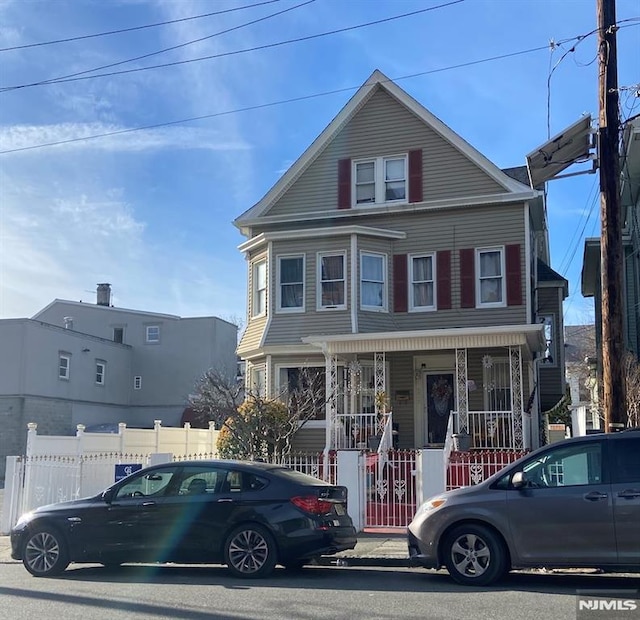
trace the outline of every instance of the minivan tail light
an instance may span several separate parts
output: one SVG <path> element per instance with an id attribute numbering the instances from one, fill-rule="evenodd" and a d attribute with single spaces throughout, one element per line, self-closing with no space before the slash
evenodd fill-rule
<path id="1" fill-rule="evenodd" d="M 317 515 L 322 515 L 331 513 L 333 506 L 332 502 L 320 499 L 315 496 L 297 496 L 290 499 L 290 501 L 297 507 L 307 513 Z"/>

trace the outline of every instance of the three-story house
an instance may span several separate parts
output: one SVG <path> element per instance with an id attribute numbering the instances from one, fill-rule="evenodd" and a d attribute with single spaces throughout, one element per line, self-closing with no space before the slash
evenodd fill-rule
<path id="1" fill-rule="evenodd" d="M 562 302 L 567 294 L 567 282 L 550 268 L 544 191 L 531 189 L 522 168 L 502 171 L 379 71 L 375 71 L 319 136 L 259 202 L 233 222 L 248 239 L 240 246 L 248 265 L 248 323 L 237 352 L 246 363 L 247 388 L 283 398 L 300 377 L 300 368 L 309 368 L 325 377 L 326 400 L 295 438 L 298 449 L 367 447 L 378 430 L 394 433 L 396 446 L 408 448 L 443 445 L 452 432 L 469 434 L 473 448 L 526 448 L 538 445 L 540 413 L 556 404 L 564 393 Z"/>

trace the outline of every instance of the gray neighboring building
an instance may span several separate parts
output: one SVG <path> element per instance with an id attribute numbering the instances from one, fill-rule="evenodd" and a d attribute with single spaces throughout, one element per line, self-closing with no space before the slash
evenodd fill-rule
<path id="1" fill-rule="evenodd" d="M 110 306 L 110 286 L 103 284 L 98 286 L 98 304 L 93 304 L 56 299 L 32 318 L 0 320 L 0 479 L 4 476 L 5 456 L 22 454 L 25 446 L 27 423 L 37 422 L 39 434 L 74 435 L 77 424 L 91 425 L 123 422 L 132 427 L 152 427 L 154 419 L 160 419 L 166 427 L 179 425 L 188 397 L 199 377 L 211 367 L 234 379 L 237 372 L 237 326 L 216 317 L 182 318 L 178 316 L 118 308 Z"/>

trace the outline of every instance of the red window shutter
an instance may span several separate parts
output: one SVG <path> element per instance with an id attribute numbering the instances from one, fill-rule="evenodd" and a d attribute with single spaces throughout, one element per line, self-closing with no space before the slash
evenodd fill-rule
<path id="1" fill-rule="evenodd" d="M 351 159 L 343 159 L 338 161 L 338 209 L 347 209 L 351 208 Z"/>
<path id="2" fill-rule="evenodd" d="M 523 304 L 522 291 L 522 273 L 520 244 L 506 245 L 506 274 L 507 306 L 515 306 Z"/>
<path id="3" fill-rule="evenodd" d="M 475 307 L 475 253 L 474 249 L 460 249 L 460 295 L 462 308 L 471 308 Z"/>
<path id="4" fill-rule="evenodd" d="M 407 254 L 398 254 L 393 256 L 393 276 L 394 282 L 393 286 L 394 306 L 394 312 L 408 312 L 408 283 Z"/>
<path id="5" fill-rule="evenodd" d="M 451 251 L 448 250 L 444 251 L 438 251 L 436 257 L 437 283 L 437 308 L 440 310 L 451 309 L 452 305 L 451 300 Z"/>
<path id="6" fill-rule="evenodd" d="M 408 156 L 409 180 L 409 203 L 422 202 L 423 198 L 423 184 L 422 161 L 422 149 L 418 149 L 416 150 L 409 151 Z"/>

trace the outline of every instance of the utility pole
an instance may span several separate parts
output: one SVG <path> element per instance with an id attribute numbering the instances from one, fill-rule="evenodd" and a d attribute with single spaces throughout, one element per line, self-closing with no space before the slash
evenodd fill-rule
<path id="1" fill-rule="evenodd" d="M 619 134 L 616 23 L 615 0 L 597 0 L 599 75 L 599 115 L 598 146 L 601 216 L 601 277 L 602 299 L 602 377 L 605 432 L 614 432 L 623 427 L 626 420 L 625 383 L 622 368 L 622 359 L 625 351 L 624 344 L 622 296 L 623 283 L 622 218 L 619 188 Z"/>

